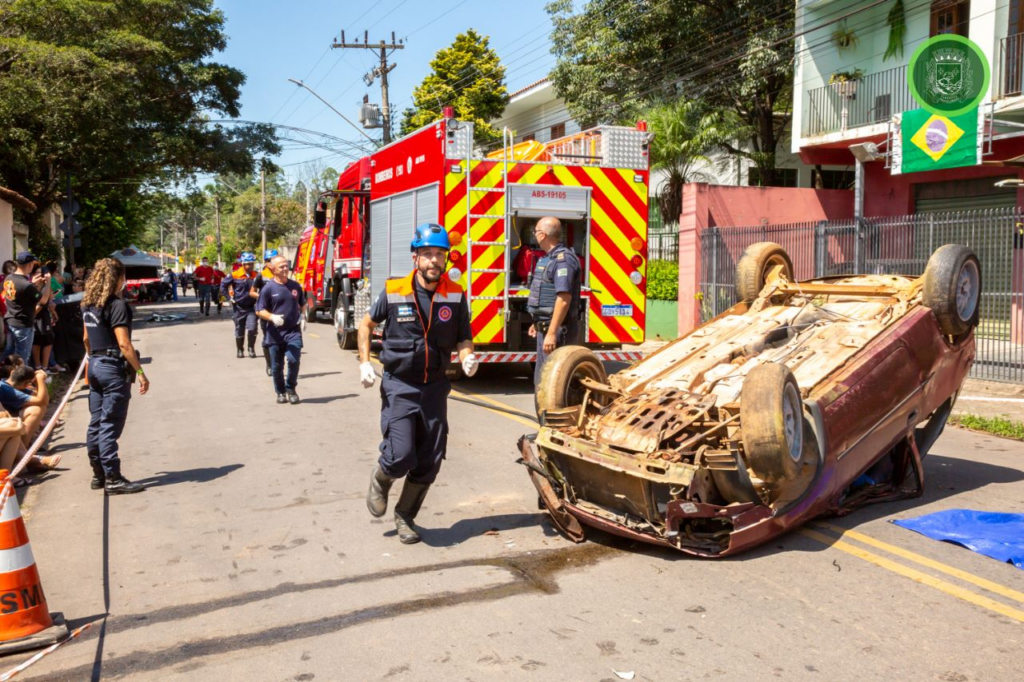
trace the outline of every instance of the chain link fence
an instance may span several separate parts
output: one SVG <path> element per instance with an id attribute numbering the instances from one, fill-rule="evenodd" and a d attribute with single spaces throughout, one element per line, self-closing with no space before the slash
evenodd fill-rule
<path id="1" fill-rule="evenodd" d="M 708 227 L 700 233 L 701 261 L 700 297 L 702 322 L 711 319 L 736 303 L 735 278 L 736 266 L 746 248 L 755 242 L 768 241 L 779 243 L 789 253 L 798 280 L 857 274 L 887 274 L 922 275 L 930 255 L 943 244 L 958 243 L 972 247 L 981 262 L 983 282 L 979 326 L 976 333 L 977 355 L 971 377 L 1008 382 L 1024 382 L 1024 215 L 1019 207 L 1014 208 L 869 218 L 861 220 L 827 221 L 745 227 Z"/>

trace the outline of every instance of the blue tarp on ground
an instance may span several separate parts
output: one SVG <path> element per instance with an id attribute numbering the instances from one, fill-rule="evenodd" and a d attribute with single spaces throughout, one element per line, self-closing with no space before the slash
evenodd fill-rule
<path id="1" fill-rule="evenodd" d="M 897 525 L 913 530 L 933 539 L 958 544 L 983 555 L 1013 564 L 1017 568 L 1024 569 L 1024 514 L 984 512 L 962 509 L 952 509 L 910 519 L 892 521 Z"/>

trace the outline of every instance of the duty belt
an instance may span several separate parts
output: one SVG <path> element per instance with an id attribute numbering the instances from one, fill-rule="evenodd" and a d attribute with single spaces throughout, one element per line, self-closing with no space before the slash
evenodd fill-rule
<path id="1" fill-rule="evenodd" d="M 546 333 L 550 327 L 551 321 L 549 320 L 535 320 L 535 327 L 537 331 L 542 333 Z"/>
<path id="2" fill-rule="evenodd" d="M 118 359 L 122 359 L 123 357 L 121 351 L 118 349 L 105 349 L 101 350 L 95 351 L 91 355 L 107 357 Z"/>

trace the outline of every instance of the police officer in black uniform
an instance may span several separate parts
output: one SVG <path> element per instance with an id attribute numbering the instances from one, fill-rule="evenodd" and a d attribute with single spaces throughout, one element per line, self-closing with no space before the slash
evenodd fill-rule
<path id="1" fill-rule="evenodd" d="M 556 217 L 545 217 L 539 220 L 535 228 L 535 235 L 539 246 L 547 254 L 537 262 L 531 281 L 527 309 L 534 321 L 529 330 L 529 335 L 537 338 L 537 354 L 534 378 L 535 384 L 539 384 L 543 365 L 547 357 L 558 347 L 580 343 L 580 327 L 579 312 L 581 285 L 581 267 L 579 259 L 572 249 L 562 244 L 561 223 Z"/>
<path id="2" fill-rule="evenodd" d="M 371 516 L 380 517 L 386 512 L 389 490 L 395 480 L 406 477 L 394 514 L 398 537 L 403 544 L 419 543 L 420 537 L 413 523 L 445 457 L 448 433 L 447 398 L 451 388 L 446 374 L 453 350 L 457 350 L 462 369 L 468 377 L 474 375 L 479 364 L 473 350 L 468 303 L 462 288 L 445 275 L 450 242 L 446 229 L 433 223 L 417 226 L 411 246 L 414 269 L 407 277 L 389 280 L 370 311 L 361 322 L 358 333 L 361 381 L 367 389 L 376 381 L 370 358 L 371 330 L 384 323 L 381 362 L 383 366 L 381 428 L 383 437 L 378 464 L 372 473 L 367 503 Z"/>
<path id="3" fill-rule="evenodd" d="M 124 265 L 118 260 L 107 258 L 97 262 L 87 282 L 82 303 L 85 332 L 83 340 L 89 357 L 88 369 L 90 422 L 87 431 L 87 452 L 94 474 L 92 489 L 104 488 L 107 495 L 142 492 L 144 485 L 127 480 L 121 472 L 117 441 L 125 426 L 131 393 L 131 384 L 138 379 L 141 394 L 147 394 L 150 383 L 143 370 L 131 341 L 132 321 L 132 308 L 119 296 L 125 285 Z"/>
<path id="4" fill-rule="evenodd" d="M 255 310 L 255 306 L 258 295 L 263 285 L 262 276 L 254 273 L 256 257 L 252 252 L 243 252 L 240 257 L 241 267 L 232 271 L 231 275 L 225 278 L 221 285 L 221 296 L 228 298 L 232 302 L 233 310 L 234 333 L 238 358 L 244 358 L 243 343 L 246 340 L 249 358 L 256 358 L 255 347 L 258 320 Z"/>

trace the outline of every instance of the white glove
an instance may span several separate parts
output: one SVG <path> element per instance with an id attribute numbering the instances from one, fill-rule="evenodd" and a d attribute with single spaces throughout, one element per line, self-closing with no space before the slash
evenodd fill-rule
<path id="1" fill-rule="evenodd" d="M 283 315 L 277 314 L 271 314 L 270 320 L 275 326 L 280 327 L 284 324 L 284 319 Z"/>
<path id="2" fill-rule="evenodd" d="M 369 388 L 374 385 L 376 378 L 372 363 L 368 362 L 365 362 L 360 364 L 360 380 L 364 388 Z"/>
<path id="3" fill-rule="evenodd" d="M 462 369 L 466 376 L 470 377 L 474 376 L 479 367 L 479 360 L 474 353 L 469 353 L 461 362 Z"/>
<path id="4" fill-rule="evenodd" d="M 307 321 L 306 319 L 303 315 L 300 319 L 300 328 L 302 332 L 305 332 L 307 327 Z"/>

